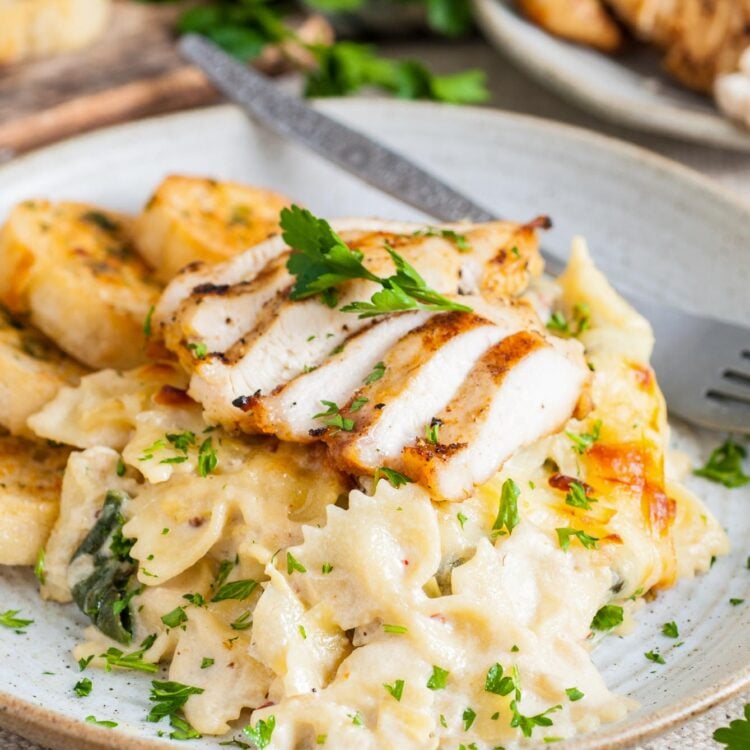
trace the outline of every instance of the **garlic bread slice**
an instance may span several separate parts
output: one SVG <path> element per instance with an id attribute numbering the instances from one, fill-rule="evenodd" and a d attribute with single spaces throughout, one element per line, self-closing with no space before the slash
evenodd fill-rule
<path id="1" fill-rule="evenodd" d="M 0 565 L 33 565 L 41 548 L 45 545 L 48 536 L 57 517 L 63 474 L 70 450 L 8 435 L 0 435 Z"/>
<path id="2" fill-rule="evenodd" d="M 213 263 L 225 260 L 257 244 L 278 230 L 279 215 L 282 208 L 289 205 L 289 199 L 274 192 L 233 182 L 196 177 L 172 175 L 166 178 L 157 189 L 136 221 L 135 239 L 138 250 L 155 271 L 160 280 L 167 282 L 182 268 L 195 261 Z"/>
<path id="3" fill-rule="evenodd" d="M 79 203 L 54 203 L 44 200 L 23 202 L 14 208 L 0 233 L 0 301 L 14 314 L 28 315 L 32 323 L 74 358 L 93 368 L 130 368 L 144 361 L 144 320 L 159 296 L 159 287 L 152 279 L 148 268 L 132 249 L 131 219 Z"/>
<path id="4" fill-rule="evenodd" d="M 61 387 L 75 385 L 86 370 L 62 352 L 48 338 L 32 327 L 11 317 L 4 308 L 0 307 L 0 425 L 15 435 L 33 436 L 32 432 L 26 423 L 27 418 L 40 409 L 57 394 Z"/>

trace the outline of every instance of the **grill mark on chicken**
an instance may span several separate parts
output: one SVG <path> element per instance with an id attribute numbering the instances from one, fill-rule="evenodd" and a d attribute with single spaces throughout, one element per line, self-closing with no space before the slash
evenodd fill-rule
<path id="1" fill-rule="evenodd" d="M 490 346 L 509 332 L 474 313 L 451 312 L 438 315 L 407 334 L 395 345 L 384 359 L 385 371 L 382 378 L 357 390 L 342 412 L 354 419 L 354 429 L 350 432 L 329 430 L 324 437 L 336 458 L 352 470 L 369 473 L 398 459 L 402 449 L 433 414 L 444 406 L 459 386 L 475 360 Z M 368 399 L 357 412 L 351 413 L 352 402 Z M 376 408 L 381 402 L 385 407 Z"/>
<path id="2" fill-rule="evenodd" d="M 438 496 L 454 500 L 468 495 L 474 483 L 488 480 L 513 452 L 528 442 L 552 431 L 569 417 L 574 408 L 583 382 L 586 378 L 580 346 L 575 342 L 556 341 L 553 347 L 539 332 L 519 331 L 491 347 L 476 363 L 448 405 L 434 417 L 440 426 L 436 445 L 421 436 L 403 451 L 403 471 L 412 479 L 425 485 Z"/>

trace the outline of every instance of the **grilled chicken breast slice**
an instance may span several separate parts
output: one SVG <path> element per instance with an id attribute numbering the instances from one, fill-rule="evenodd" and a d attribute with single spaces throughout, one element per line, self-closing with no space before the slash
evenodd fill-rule
<path id="1" fill-rule="evenodd" d="M 29 316 L 31 322 L 71 356 L 93 368 L 129 368 L 145 361 L 144 320 L 160 292 L 148 269 L 132 248 L 130 218 L 82 204 L 72 203 L 53 204 L 47 201 L 28 201 L 17 205 L 0 232 L 0 300 L 13 314 Z"/>
<path id="2" fill-rule="evenodd" d="M 351 429 L 328 428 L 323 436 L 337 462 L 356 474 L 370 474 L 382 467 L 399 469 L 402 449 L 423 432 L 433 417 L 442 411 L 459 388 L 476 362 L 488 348 L 520 328 L 523 321 L 509 312 L 505 327 L 472 313 L 451 312 L 437 315 L 401 338 L 383 359 L 385 369 L 381 378 L 358 389 L 341 411 L 341 415 L 352 420 Z"/>
<path id="3" fill-rule="evenodd" d="M 240 406 L 245 413 L 242 423 L 243 428 L 274 434 L 285 440 L 305 442 L 317 439 L 315 431 L 320 428 L 320 422 L 313 417 L 323 409 L 322 402 L 328 401 L 343 405 L 369 379 L 376 380 L 381 370 L 379 364 L 387 353 L 403 335 L 425 322 L 433 314 L 426 312 L 406 312 L 374 323 L 347 341 L 343 350 L 326 360 L 318 367 L 278 387 L 269 395 L 250 398 Z"/>
<path id="4" fill-rule="evenodd" d="M 276 298 L 288 293 L 294 280 L 285 268 L 286 256 L 272 260 L 252 281 L 228 285 L 207 284 L 198 287 L 181 303 L 174 322 L 164 327 L 163 333 L 166 346 L 172 351 L 177 353 L 189 370 L 194 357 L 191 345 L 195 342 L 200 342 L 208 352 L 225 352 L 253 327 L 265 307 Z"/>
<path id="5" fill-rule="evenodd" d="M 450 500 L 459 500 L 469 495 L 474 485 L 486 482 L 517 449 L 554 431 L 567 421 L 574 411 L 582 389 L 590 374 L 583 357 L 583 348 L 576 340 L 546 339 L 536 332 L 520 331 L 491 346 L 476 363 L 445 409 L 436 415 L 433 423 L 435 442 L 421 436 L 403 451 L 403 471 L 409 478 L 428 487 L 434 495 Z"/>

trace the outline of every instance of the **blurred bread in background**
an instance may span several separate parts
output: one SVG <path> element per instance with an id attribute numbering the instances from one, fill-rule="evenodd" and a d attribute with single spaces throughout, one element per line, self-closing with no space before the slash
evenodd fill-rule
<path id="1" fill-rule="evenodd" d="M 86 46 L 100 35 L 106 25 L 110 8 L 110 0 L 0 0 L 0 65 L 76 50 Z"/>

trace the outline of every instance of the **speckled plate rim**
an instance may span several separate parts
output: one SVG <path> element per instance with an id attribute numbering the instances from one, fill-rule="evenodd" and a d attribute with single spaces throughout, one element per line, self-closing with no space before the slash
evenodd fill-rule
<path id="1" fill-rule="evenodd" d="M 750 207 L 738 196 L 718 183 L 685 166 L 640 147 L 578 127 L 531 116 L 473 107 L 454 107 L 426 102 L 377 101 L 377 106 L 392 109 L 394 118 L 410 116 L 408 112 L 416 109 L 427 110 L 437 117 L 447 108 L 457 114 L 499 121 L 510 121 L 527 128 L 579 143 L 591 143 L 607 150 L 619 159 L 632 162 L 676 181 L 690 184 L 717 202 L 730 206 L 738 214 L 738 218 L 750 222 Z M 117 732 L 80 721 L 56 710 L 41 707 L 0 690 L 0 726 L 56 750 L 164 750 L 164 742 L 140 737 L 121 731 Z M 725 679 L 705 688 L 695 695 L 656 712 L 631 725 L 612 724 L 590 735 L 583 735 L 555 745 L 561 750 L 620 750 L 664 732 L 683 722 L 727 701 L 750 687 L 750 661 Z M 86 144 L 89 149 L 118 135 L 127 134 L 134 137 L 156 125 L 165 123 L 189 126 L 192 120 L 206 112 L 236 109 L 233 105 L 218 105 L 189 111 L 164 115 L 106 128 L 76 137 L 22 156 L 0 167 L 0 176 L 22 174 L 25 168 L 44 163 L 49 160 L 63 160 L 76 152 L 81 144 Z M 366 100 L 329 99 L 317 105 L 334 117 L 337 111 L 373 106 Z"/>
<path id="2" fill-rule="evenodd" d="M 553 37 L 549 38 L 550 54 L 543 58 L 533 54 L 525 42 L 514 30 L 507 27 L 508 14 L 513 12 L 504 6 L 503 0 L 472 0 L 478 24 L 493 45 L 547 88 L 571 100 L 607 121 L 638 130 L 742 152 L 750 152 L 750 135 L 718 113 L 714 114 L 692 110 L 665 102 L 661 106 L 643 102 L 643 106 L 633 109 L 631 101 L 618 96 L 616 89 L 604 91 L 585 78 L 573 74 L 553 63 L 555 45 L 569 44 Z M 530 23 L 521 19 L 521 23 Z"/>

